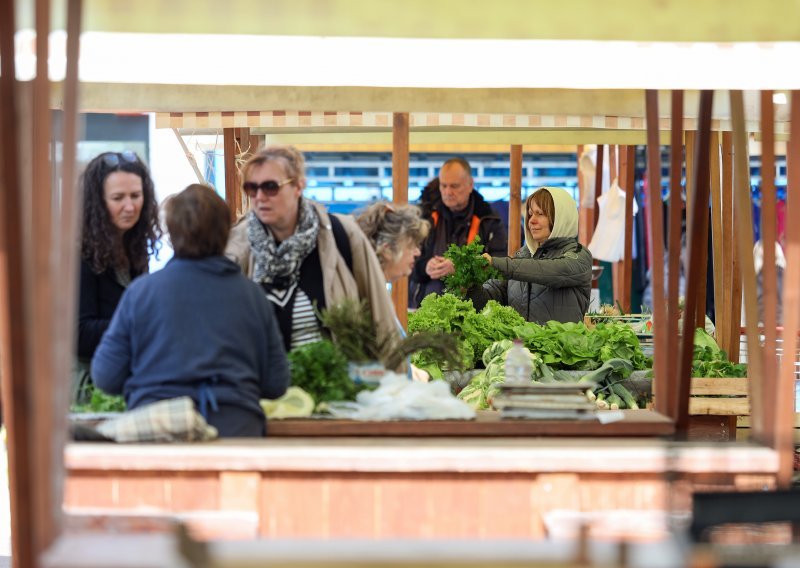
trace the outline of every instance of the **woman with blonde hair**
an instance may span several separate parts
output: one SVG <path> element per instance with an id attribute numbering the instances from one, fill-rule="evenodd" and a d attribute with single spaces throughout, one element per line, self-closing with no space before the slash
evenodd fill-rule
<path id="1" fill-rule="evenodd" d="M 225 254 L 237 263 L 248 277 L 260 285 L 275 309 L 287 352 L 294 347 L 319 340 L 321 336 L 321 323 L 316 315 L 324 308 L 338 304 L 346 299 L 366 300 L 370 308 L 374 329 L 380 343 L 393 341 L 398 337 L 394 323 L 394 309 L 386 292 L 383 272 L 371 244 L 352 217 L 328 213 L 323 206 L 303 197 L 306 184 L 304 155 L 293 146 L 270 146 L 260 150 L 245 163 L 242 170 L 242 190 L 250 197 L 251 210 L 233 227 Z"/>

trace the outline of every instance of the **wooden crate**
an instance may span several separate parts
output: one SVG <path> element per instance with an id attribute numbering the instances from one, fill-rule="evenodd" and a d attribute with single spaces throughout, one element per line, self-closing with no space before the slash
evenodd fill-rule
<path id="1" fill-rule="evenodd" d="M 749 383 L 747 378 L 692 378 L 690 394 L 689 415 L 694 416 L 736 416 L 736 441 L 749 440 L 751 424 L 748 390 Z M 800 444 L 800 415 L 796 414 L 794 428 L 794 440 L 796 444 Z"/>
<path id="2" fill-rule="evenodd" d="M 695 415 L 750 416 L 750 406 L 748 394 L 748 378 L 692 378 L 690 391 L 689 414 Z"/>

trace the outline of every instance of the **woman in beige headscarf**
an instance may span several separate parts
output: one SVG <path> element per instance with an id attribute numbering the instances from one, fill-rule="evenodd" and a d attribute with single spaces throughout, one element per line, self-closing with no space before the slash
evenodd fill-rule
<path id="1" fill-rule="evenodd" d="M 563 189 L 542 187 L 527 198 L 525 212 L 525 244 L 511 257 L 493 257 L 484 255 L 495 268 L 499 270 L 505 279 L 488 281 L 482 287 L 471 289 L 468 293 L 476 308 L 481 309 L 491 298 L 514 308 L 528 321 L 542 323 L 553 320 L 561 322 L 581 322 L 589 304 L 592 273 L 592 257 L 590 252 L 578 242 L 578 220 L 577 205 L 572 197 Z"/>

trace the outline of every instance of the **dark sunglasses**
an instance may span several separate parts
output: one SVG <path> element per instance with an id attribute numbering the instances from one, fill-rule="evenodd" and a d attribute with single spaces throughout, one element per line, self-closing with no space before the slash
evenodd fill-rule
<path id="1" fill-rule="evenodd" d="M 103 155 L 102 158 L 105 165 L 112 168 L 118 167 L 122 163 L 139 163 L 139 158 L 133 151 L 129 151 L 117 152 L 108 152 Z"/>
<path id="2" fill-rule="evenodd" d="M 242 186 L 245 192 L 250 198 L 254 198 L 259 190 L 268 196 L 275 196 L 282 187 L 294 181 L 293 178 L 288 178 L 280 182 L 273 180 L 267 180 L 258 184 L 251 182 L 244 182 Z"/>

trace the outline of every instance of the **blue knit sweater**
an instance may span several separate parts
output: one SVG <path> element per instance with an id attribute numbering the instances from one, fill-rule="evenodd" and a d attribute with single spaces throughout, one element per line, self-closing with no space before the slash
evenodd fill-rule
<path id="1" fill-rule="evenodd" d="M 259 287 L 247 279 L 236 264 L 222 256 L 200 259 L 173 258 L 161 271 L 137 279 L 126 290 L 92 361 L 92 376 L 97 386 L 108 393 L 123 394 L 130 410 L 160 400 L 188 395 L 193 399 L 210 424 L 218 428 L 221 436 L 257 436 L 265 434 L 266 423 L 258 398 L 277 398 L 286 391 L 290 376 L 282 339 L 272 307 Z"/>

